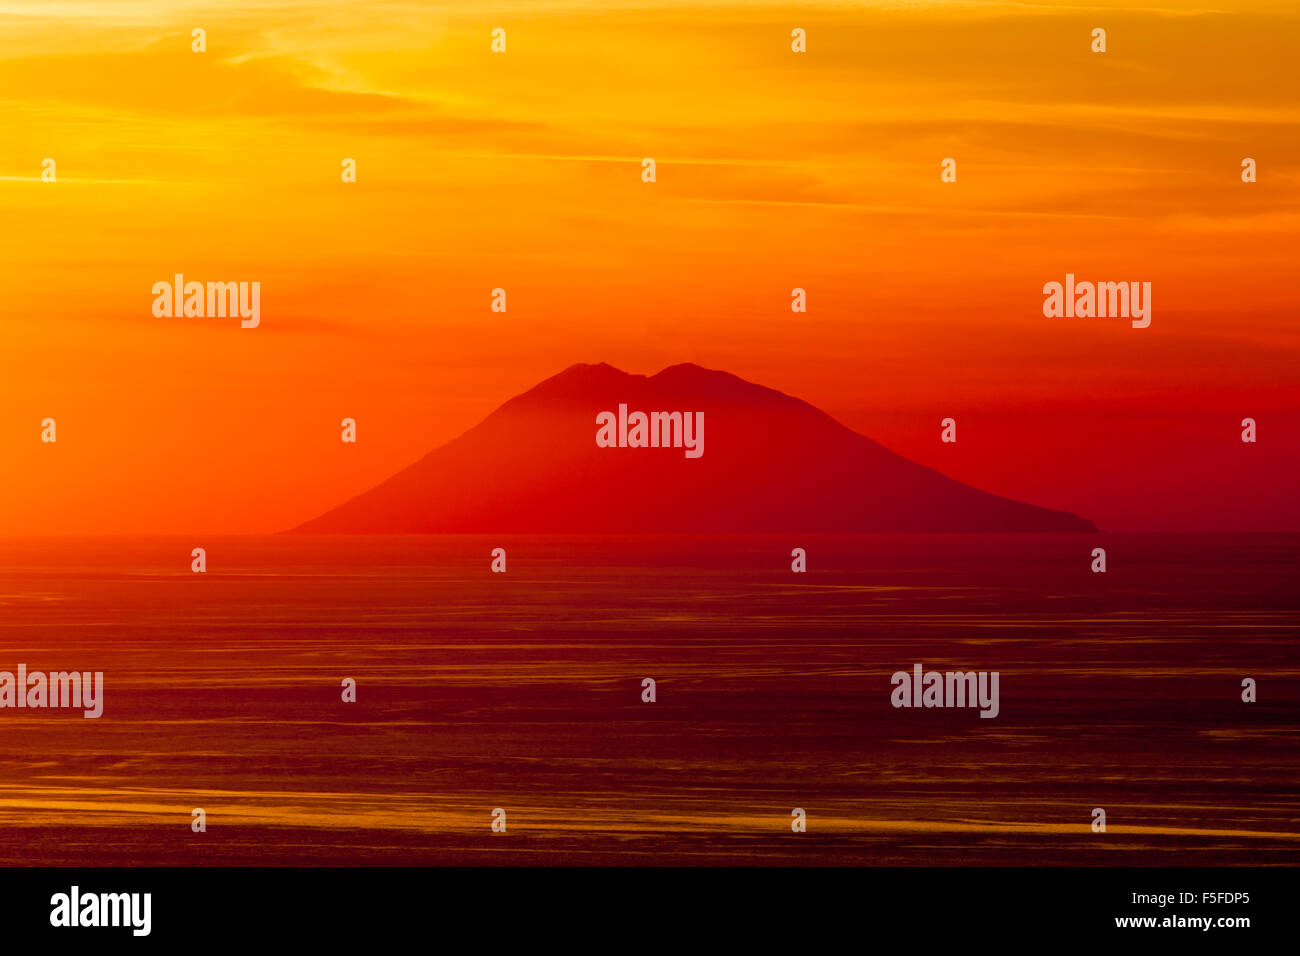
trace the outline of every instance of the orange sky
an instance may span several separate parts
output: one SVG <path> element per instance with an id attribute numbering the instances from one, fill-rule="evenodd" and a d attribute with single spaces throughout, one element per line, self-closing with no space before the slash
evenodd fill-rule
<path id="1" fill-rule="evenodd" d="M 1299 299 L 1294 284 L 1300 250 L 1300 18 L 1293 4 L 1236 2 L 1231 13 L 1198 12 L 1194 3 L 832 3 L 259 3 L 66 2 L 0 2 L 0 534 L 278 531 L 370 486 L 478 421 L 508 397 L 579 360 L 650 373 L 683 360 L 723 369 L 802 397 L 902 453 L 988 490 L 1087 515 L 1106 528 L 1300 529 L 1294 483 L 1300 437 Z M 1153 282 L 1153 324 L 1043 317 L 1041 286 L 1065 275 Z M 262 324 L 153 317 L 151 286 L 181 271 L 192 279 L 261 281 Z M 958 445 L 938 443 L 942 417 L 958 418 Z M 1257 446 L 1238 441 L 1243 416 L 1261 422 Z M 358 445 L 338 441 L 343 416 L 359 421 Z M 790 312 L 792 287 L 808 289 L 809 313 Z M 40 420 L 58 420 L 58 444 L 40 443 Z M 1090 53 L 1089 32 L 1107 28 L 1108 53 Z M 1259 182 L 1240 182 L 1243 156 L 1259 161 Z M 508 313 L 489 311 L 492 288 L 508 290 Z M 358 183 L 340 182 L 342 158 L 358 160 Z M 942 158 L 958 160 L 958 182 L 940 183 Z M 658 182 L 641 183 L 641 158 L 658 160 Z M 507 53 L 490 52 L 491 28 L 507 29 Z M 792 28 L 807 29 L 808 53 L 790 52 Z M 191 53 L 191 28 L 207 30 L 207 53 Z M 57 183 L 39 181 L 44 157 L 57 160 Z"/>

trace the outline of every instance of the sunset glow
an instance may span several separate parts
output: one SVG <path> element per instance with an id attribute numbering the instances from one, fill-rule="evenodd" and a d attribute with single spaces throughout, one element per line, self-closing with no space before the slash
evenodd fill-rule
<path id="1" fill-rule="evenodd" d="M 690 360 L 803 398 L 898 452 L 979 488 L 1092 517 L 1104 529 L 1272 530 L 1300 528 L 1293 482 L 1300 440 L 1296 265 L 1300 258 L 1300 107 L 1294 73 L 1300 26 L 1293 3 L 1234 3 L 1232 13 L 1190 10 L 1187 4 L 903 3 L 762 5 L 688 2 L 246 4 L 0 2 L 0 343 L 0 534 L 268 532 L 286 529 L 362 491 L 472 426 L 507 399 L 575 362 L 603 362 L 640 374 Z M 1154 322 L 1140 331 L 1121 321 L 1044 318 L 1042 285 L 1065 275 L 1153 282 Z M 150 286 L 178 272 L 200 279 L 261 281 L 262 326 L 152 316 Z M 940 418 L 962 421 L 960 444 L 938 443 Z M 1111 41 L 1104 58 L 1089 53 L 1088 32 L 1102 25 Z M 344 416 L 360 423 L 355 447 L 337 441 Z M 1237 440 L 1245 416 L 1259 421 L 1258 445 Z M 38 441 L 44 417 L 58 419 L 58 445 Z M 507 29 L 509 55 L 492 55 L 490 32 Z M 807 289 L 808 313 L 790 313 L 791 288 Z M 509 290 L 508 313 L 488 310 L 495 287 Z M 1242 157 L 1258 161 L 1258 183 L 1240 181 Z M 790 52 L 793 28 L 807 30 L 808 54 Z M 940 183 L 943 158 L 957 159 L 957 183 Z M 192 28 L 206 29 L 207 53 L 190 52 Z M 339 182 L 345 157 L 357 160 L 357 183 Z M 657 160 L 657 183 L 640 181 L 644 157 Z M 57 182 L 40 181 L 44 158 L 57 160 Z"/>

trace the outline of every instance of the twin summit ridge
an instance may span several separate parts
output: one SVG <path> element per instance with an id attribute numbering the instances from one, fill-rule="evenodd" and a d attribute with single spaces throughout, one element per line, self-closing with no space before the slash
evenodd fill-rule
<path id="1" fill-rule="evenodd" d="M 806 402 L 727 373 L 684 362 L 650 376 L 630 374 L 604 364 L 576 364 L 505 403 L 476 426 L 366 492 L 291 530 L 292 534 L 597 533 L 1097 532 L 1094 523 L 1071 513 L 1043 508 L 976 489 L 907 459 L 844 426 Z"/>

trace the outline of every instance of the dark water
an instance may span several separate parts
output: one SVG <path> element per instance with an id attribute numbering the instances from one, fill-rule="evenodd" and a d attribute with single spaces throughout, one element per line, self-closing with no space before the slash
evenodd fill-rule
<path id="1" fill-rule="evenodd" d="M 0 542 L 0 670 L 104 670 L 105 716 L 88 721 L 77 711 L 0 709 L 0 863 L 292 863 L 1275 864 L 1300 862 L 1300 610 L 1300 536 L 1028 535 L 660 538 L 238 538 Z M 889 675 L 919 662 L 928 669 L 1000 672 L 1000 715 L 990 721 L 971 709 L 893 709 Z M 190 573 L 190 548 L 207 547 L 208 573 Z M 790 573 L 793 546 L 808 549 L 808 574 Z M 489 573 L 489 552 L 507 548 L 508 573 Z M 1090 573 L 1092 547 L 1107 548 L 1108 573 Z M 357 703 L 340 701 L 342 678 L 357 680 Z M 1258 681 L 1258 702 L 1241 701 L 1242 678 Z M 657 680 L 657 702 L 641 703 L 643 677 Z M 808 832 L 790 831 L 794 807 L 807 810 Z M 194 807 L 207 811 L 207 833 L 190 832 Z M 1107 833 L 1091 832 L 1094 807 L 1107 810 Z M 507 833 L 490 832 L 495 807 L 507 811 Z"/>

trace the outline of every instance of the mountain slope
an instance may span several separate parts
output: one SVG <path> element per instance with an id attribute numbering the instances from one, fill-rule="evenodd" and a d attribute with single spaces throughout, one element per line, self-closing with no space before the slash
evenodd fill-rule
<path id="1" fill-rule="evenodd" d="M 481 423 L 375 487 L 293 530 L 305 533 L 444 533 L 1022 531 L 1093 531 L 1092 523 L 1069 513 L 1048 510 L 974 489 L 908 460 L 845 427 L 807 403 L 727 374 L 690 364 L 672 366 L 651 377 L 628 374 L 603 364 L 573 366 L 504 404 Z M 631 411 L 704 412 L 703 456 L 689 459 L 682 448 L 609 448 L 596 445 L 598 412 L 617 412 L 621 402 Z"/>

